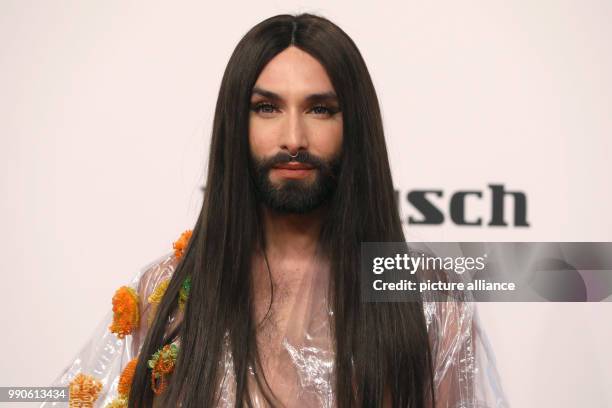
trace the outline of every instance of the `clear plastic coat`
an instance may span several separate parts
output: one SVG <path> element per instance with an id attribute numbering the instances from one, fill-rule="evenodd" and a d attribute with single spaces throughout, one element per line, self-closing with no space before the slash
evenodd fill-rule
<path id="1" fill-rule="evenodd" d="M 332 313 L 326 301 L 326 293 L 329 271 L 325 265 L 314 264 L 315 270 L 300 282 L 299 294 L 292 306 L 286 330 L 280 338 L 279 347 L 270 352 L 271 359 L 264 359 L 266 379 L 283 404 L 288 407 L 334 407 L 334 354 L 331 344 L 329 317 Z M 508 406 L 496 368 L 494 355 L 479 321 L 475 303 L 468 301 L 431 301 L 424 297 L 423 305 L 434 362 L 434 387 L 436 394 L 436 408 L 502 408 Z M 139 328 L 122 340 L 108 330 L 113 318 L 112 308 L 97 327 L 89 340 L 50 386 L 67 386 L 78 373 L 91 375 L 102 382 L 103 388 L 92 407 L 104 407 L 117 397 L 119 377 L 126 364 L 137 355 L 144 341 L 155 306 L 147 301 L 158 285 L 173 274 L 179 259 L 172 253 L 159 258 L 139 271 L 128 284 L 138 292 L 141 316 Z M 219 407 L 234 407 L 234 380 L 231 353 L 225 352 L 224 373 Z M 268 407 L 256 386 L 254 374 L 251 369 L 252 399 L 257 407 Z M 168 321 L 168 331 L 180 322 L 181 316 L 179 312 Z M 65 403 L 43 403 L 41 407 L 67 406 Z M 158 395 L 154 402 L 154 407 L 166 405 Z M 261 267 L 261 262 L 255 261 L 256 267 Z"/>

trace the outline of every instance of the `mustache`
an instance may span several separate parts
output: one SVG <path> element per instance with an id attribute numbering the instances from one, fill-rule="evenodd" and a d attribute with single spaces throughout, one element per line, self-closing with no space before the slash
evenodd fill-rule
<path id="1" fill-rule="evenodd" d="M 329 164 L 324 160 L 306 151 L 299 151 L 295 157 L 293 157 L 287 152 L 282 151 L 269 158 L 259 160 L 259 166 L 267 171 L 276 165 L 294 162 L 306 164 L 318 169 L 325 169 L 329 167 Z"/>

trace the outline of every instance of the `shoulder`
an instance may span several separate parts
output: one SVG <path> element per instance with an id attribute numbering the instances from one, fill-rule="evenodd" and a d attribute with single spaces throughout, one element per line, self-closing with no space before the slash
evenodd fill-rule
<path id="1" fill-rule="evenodd" d="M 164 294 L 167 283 L 173 275 L 191 235 L 191 231 L 186 231 L 169 243 L 171 251 L 151 261 L 134 274 L 111 295 L 112 308 L 98 325 L 94 333 L 72 361 L 66 367 L 54 382 L 54 386 L 68 386 L 70 390 L 69 404 L 72 405 L 85 399 L 99 402 L 100 406 L 124 406 L 131 385 L 131 381 L 137 361 L 142 357 L 138 355 L 157 307 Z M 152 356 L 142 356 L 148 360 Z"/>
<path id="2" fill-rule="evenodd" d="M 164 287 L 173 274 L 184 253 L 192 234 L 192 230 L 185 230 L 176 240 L 172 241 L 172 252 L 167 253 L 152 261 L 141 269 L 140 276 L 133 280 L 133 284 L 138 291 L 141 300 L 147 300 L 152 296 L 153 303 L 160 300 L 163 293 L 160 289 Z"/>
<path id="3" fill-rule="evenodd" d="M 131 335 L 131 349 L 133 355 L 137 355 L 153 320 L 158 306 L 164 296 L 169 283 L 178 265 L 191 236 L 191 230 L 181 233 L 176 240 L 172 241 L 172 251 L 165 254 L 150 262 L 140 269 L 132 278 L 130 283 L 117 288 L 112 297 L 112 321 L 108 329 L 120 339 Z"/>

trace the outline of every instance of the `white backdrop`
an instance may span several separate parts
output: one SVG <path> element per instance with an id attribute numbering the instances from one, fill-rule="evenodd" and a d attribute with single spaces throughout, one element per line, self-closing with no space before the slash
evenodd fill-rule
<path id="1" fill-rule="evenodd" d="M 224 67 L 236 43 L 253 24 L 278 13 L 308 11 L 324 15 L 342 27 L 355 41 L 367 62 L 381 102 L 395 184 L 402 194 L 414 189 L 441 189 L 445 196 L 435 201 L 447 216 L 449 195 L 458 190 L 483 190 L 483 200 L 469 199 L 468 218 L 482 217 L 486 225 L 490 211 L 490 182 L 526 193 L 528 227 L 458 227 L 447 221 L 441 226 L 405 226 L 409 240 L 489 241 L 612 241 L 612 193 L 610 187 L 612 73 L 612 3 L 599 1 L 427 2 L 284 2 L 219 3 L 189 2 L 158 3 L 113 0 L 102 2 L 1 0 L 0 5 L 0 98 L 1 219 L 2 319 L 0 386 L 47 385 L 74 355 L 110 307 L 113 290 L 130 280 L 139 268 L 168 250 L 181 232 L 193 225 L 199 209 L 215 101 Z M 612 405 L 611 304 L 482 304 L 478 307 L 496 354 L 503 385 L 513 407 L 603 407 Z M 402 216 L 420 215 L 402 199 Z M 506 207 L 506 218 L 511 221 L 512 205 Z"/>

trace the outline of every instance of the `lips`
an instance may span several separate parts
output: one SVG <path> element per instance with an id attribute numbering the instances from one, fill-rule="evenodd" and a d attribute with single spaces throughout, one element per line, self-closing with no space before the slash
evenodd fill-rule
<path id="1" fill-rule="evenodd" d="M 294 162 L 289 162 L 291 163 L 283 163 L 275 166 L 273 167 L 277 169 L 296 170 L 308 170 L 313 169 L 313 166 L 307 164 Z"/>
<path id="2" fill-rule="evenodd" d="M 310 177 L 314 169 L 314 166 L 308 164 L 297 162 L 288 162 L 284 163 L 280 163 L 271 168 L 276 176 L 285 179 L 302 179 Z"/>

